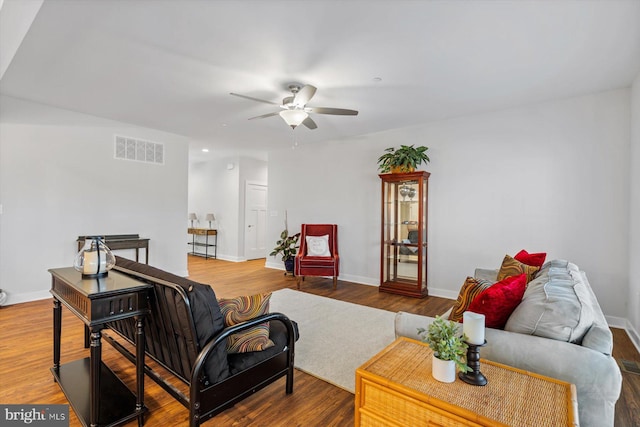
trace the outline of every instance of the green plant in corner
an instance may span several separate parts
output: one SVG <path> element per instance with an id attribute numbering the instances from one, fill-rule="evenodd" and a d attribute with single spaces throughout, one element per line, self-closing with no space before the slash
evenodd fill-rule
<path id="1" fill-rule="evenodd" d="M 280 239 L 276 243 L 276 247 L 271 251 L 270 256 L 282 255 L 282 260 L 286 262 L 294 259 L 295 255 L 297 254 L 298 244 L 300 233 L 297 233 L 293 235 L 289 235 L 287 228 L 281 232 Z"/>
<path id="2" fill-rule="evenodd" d="M 378 162 L 378 168 L 382 173 L 399 172 L 411 172 L 413 171 L 424 162 L 425 163 L 429 162 L 430 160 L 426 153 L 429 147 L 421 146 L 417 147 L 404 145 L 401 145 L 400 148 L 396 149 L 392 147 L 385 149 L 385 154 L 379 157 Z"/>
<path id="3" fill-rule="evenodd" d="M 436 319 L 429 325 L 427 331 L 423 328 L 418 328 L 418 333 L 424 343 L 425 341 L 434 352 L 435 357 L 444 360 L 449 360 L 454 361 L 459 370 L 466 373 L 471 370 L 466 362 L 466 356 L 468 345 L 465 343 L 466 337 L 460 335 L 458 323 L 444 319 L 436 315 Z"/>

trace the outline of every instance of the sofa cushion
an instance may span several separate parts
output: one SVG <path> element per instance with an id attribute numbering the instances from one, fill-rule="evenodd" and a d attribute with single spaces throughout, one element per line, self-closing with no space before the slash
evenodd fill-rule
<path id="1" fill-rule="evenodd" d="M 142 264 L 116 255 L 116 266 L 175 284 L 183 288 L 187 294 L 198 341 L 197 345 L 200 351 L 212 339 L 224 329 L 224 322 L 217 301 L 215 293 L 211 287 L 165 271 L 146 264 Z M 205 374 L 210 382 L 215 383 L 229 376 L 229 370 L 225 346 L 218 346 L 209 357 L 205 365 Z M 175 302 L 179 304 L 180 300 Z"/>
<path id="2" fill-rule="evenodd" d="M 582 346 L 587 347 L 600 352 L 606 355 L 611 355 L 613 348 L 613 335 L 611 330 L 588 280 L 585 272 L 580 271 L 581 277 L 583 282 L 587 287 L 590 297 L 590 302 L 594 316 L 594 322 L 584 336 L 582 342 Z"/>
<path id="3" fill-rule="evenodd" d="M 514 259 L 518 260 L 518 261 L 531 266 L 542 267 L 546 258 L 546 253 L 529 253 L 523 249 L 514 256 Z"/>
<path id="4" fill-rule="evenodd" d="M 483 291 L 475 298 L 469 306 L 467 310 L 477 313 L 485 315 L 485 327 L 502 329 L 513 311 L 519 304 L 523 296 L 526 286 L 526 274 L 523 273 L 517 276 L 510 276 L 494 284 Z"/>
<path id="5" fill-rule="evenodd" d="M 467 277 L 459 292 L 458 297 L 449 315 L 448 319 L 457 322 L 461 322 L 463 318 L 463 314 L 468 308 L 471 303 L 481 292 L 490 287 L 493 283 L 492 281 L 484 280 L 480 280 L 473 277 Z"/>
<path id="6" fill-rule="evenodd" d="M 528 286 L 521 303 L 514 311 L 505 326 L 505 330 L 580 344 L 583 338 L 594 322 L 594 309 L 589 284 L 583 280 L 583 276 L 576 265 L 565 261 L 555 260 L 546 264 L 537 276 Z"/>
<path id="7" fill-rule="evenodd" d="M 540 269 L 539 267 L 528 265 L 519 261 L 508 255 L 505 255 L 497 277 L 498 281 L 501 281 L 506 278 L 512 276 L 516 276 L 525 273 L 527 277 L 527 282 L 531 281 L 535 275 Z"/>
<path id="8" fill-rule="evenodd" d="M 271 293 L 266 293 L 249 296 L 241 296 L 233 298 L 222 298 L 218 300 L 223 317 L 226 326 L 233 326 L 248 321 L 265 314 L 269 314 L 269 304 Z M 230 353 L 242 353 L 266 350 L 266 349 L 275 345 L 269 338 L 269 321 L 256 326 L 252 327 L 244 331 L 229 336 L 227 342 L 227 351 Z"/>
<path id="9" fill-rule="evenodd" d="M 333 267 L 335 264 L 334 258 L 330 257 L 318 257 L 314 256 L 310 257 L 308 256 L 306 257 L 298 258 L 301 267 Z"/>

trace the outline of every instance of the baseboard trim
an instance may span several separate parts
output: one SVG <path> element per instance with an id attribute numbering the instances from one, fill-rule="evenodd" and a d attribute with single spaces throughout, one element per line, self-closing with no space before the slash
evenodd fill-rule
<path id="1" fill-rule="evenodd" d="M 7 300 L 4 305 L 6 306 L 39 300 L 53 298 L 49 290 L 43 290 L 41 291 L 23 293 L 17 294 L 7 293 Z"/>
<path id="2" fill-rule="evenodd" d="M 626 318 L 624 318 L 613 316 L 605 316 L 608 325 L 611 327 L 622 329 L 626 329 L 628 322 Z"/>
<path id="3" fill-rule="evenodd" d="M 636 349 L 640 354 L 640 334 L 635 329 L 631 323 L 627 319 L 627 325 L 625 329 L 632 342 L 636 348 Z"/>

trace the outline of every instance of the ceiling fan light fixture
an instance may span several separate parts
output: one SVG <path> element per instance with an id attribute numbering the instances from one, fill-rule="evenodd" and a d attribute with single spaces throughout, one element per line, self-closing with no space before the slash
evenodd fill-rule
<path id="1" fill-rule="evenodd" d="M 294 129 L 302 123 L 309 115 L 308 113 L 303 110 L 297 109 L 290 110 L 284 110 L 278 113 L 283 118 L 286 123 Z"/>

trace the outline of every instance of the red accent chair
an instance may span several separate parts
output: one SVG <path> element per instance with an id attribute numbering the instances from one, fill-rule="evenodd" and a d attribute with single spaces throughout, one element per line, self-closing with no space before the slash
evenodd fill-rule
<path id="1" fill-rule="evenodd" d="M 337 278 L 339 274 L 339 259 L 337 239 L 337 224 L 302 224 L 301 228 L 300 245 L 298 253 L 295 258 L 294 274 L 298 276 L 297 287 L 300 288 L 301 281 L 306 276 L 322 276 L 333 277 L 333 289 L 337 289 Z M 314 256 L 310 254 L 307 245 L 307 236 L 323 236 L 328 234 L 328 246 L 329 252 L 328 256 Z"/>

